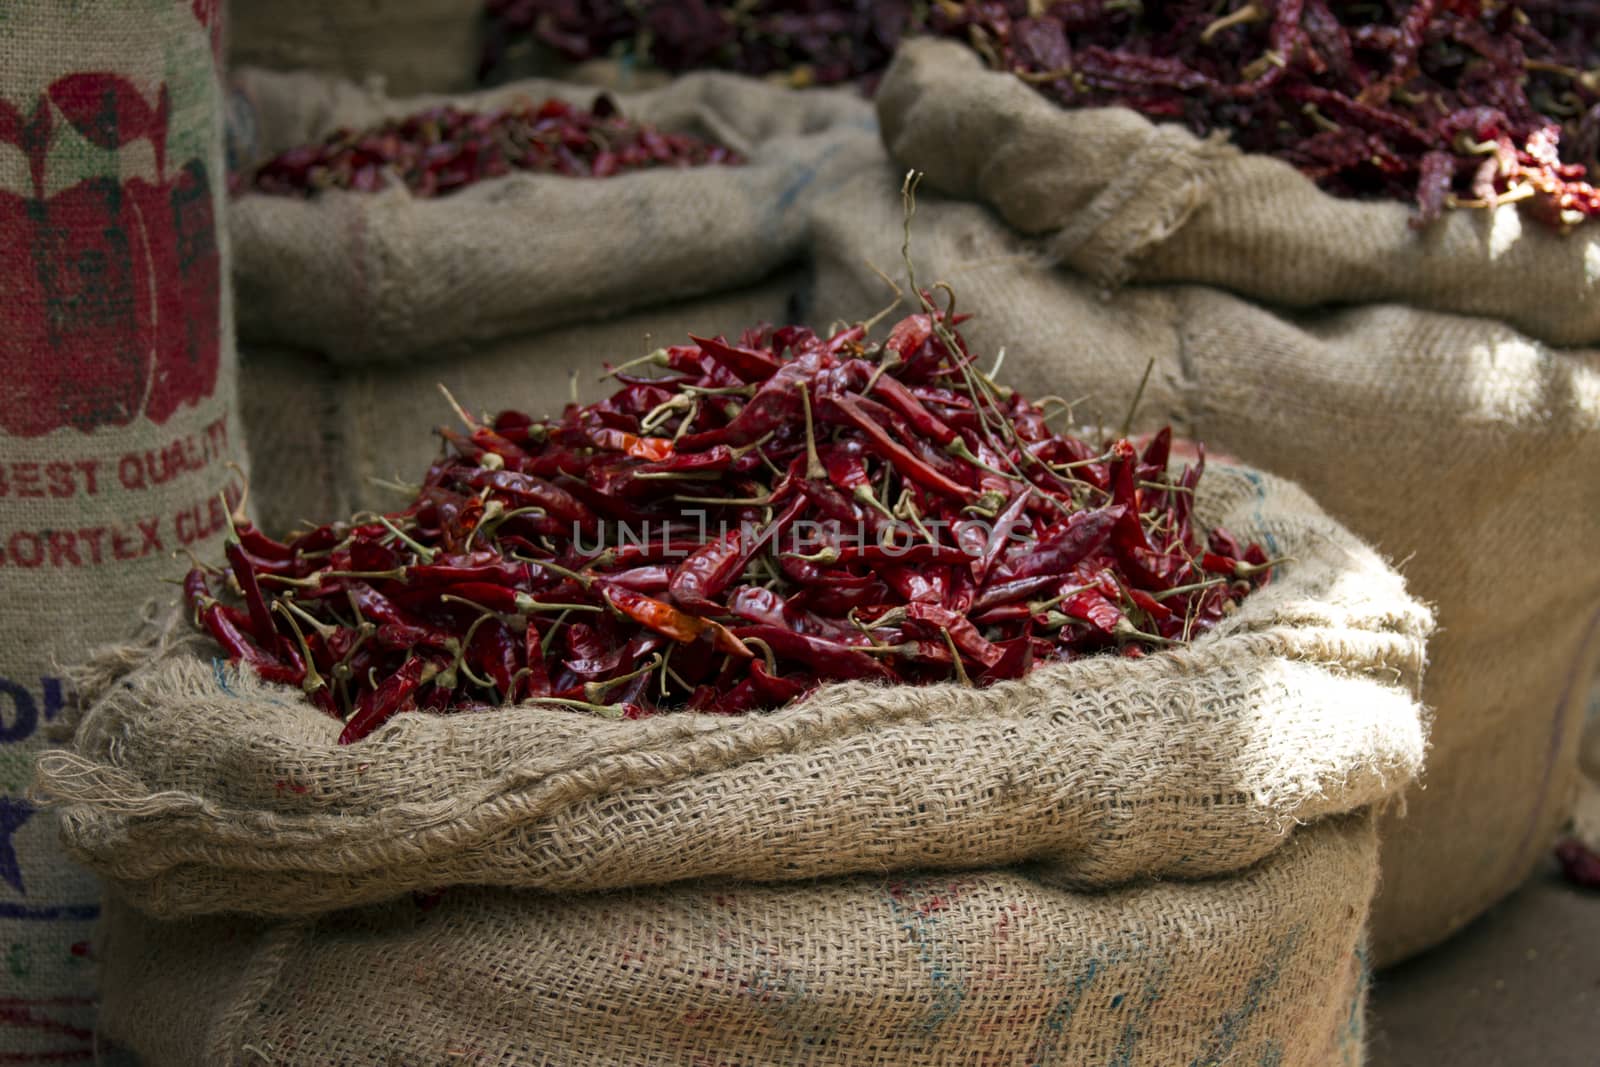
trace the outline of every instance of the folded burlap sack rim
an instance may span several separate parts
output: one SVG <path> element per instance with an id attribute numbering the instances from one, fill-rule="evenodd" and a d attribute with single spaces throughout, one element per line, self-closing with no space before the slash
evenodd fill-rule
<path id="1" fill-rule="evenodd" d="M 1240 468 L 1211 468 L 1201 486 L 1199 512 L 1296 559 L 1217 629 L 1189 646 L 1138 660 L 1102 656 L 1049 667 L 988 689 L 830 685 L 793 708 L 739 718 L 683 713 L 629 723 L 528 706 L 473 715 L 400 715 L 358 745 L 337 746 L 338 723 L 289 692 L 223 666 L 175 615 L 141 643 L 107 652 L 85 680 L 90 705 L 71 748 L 41 758 L 38 791 L 59 805 L 67 848 L 147 909 L 168 914 L 241 909 L 290 915 L 367 902 L 437 885 L 484 883 L 579 891 L 719 876 L 780 880 L 871 870 L 1041 862 L 1064 884 L 1101 887 L 1151 875 L 1203 877 L 1241 869 L 1279 847 L 1292 824 L 1384 802 L 1420 773 L 1426 720 L 1416 701 L 1431 617 L 1379 558 L 1325 516 L 1293 485 Z"/>
<path id="2" fill-rule="evenodd" d="M 1414 206 L 1394 201 L 1361 201 L 1331 196 L 1285 161 L 1236 149 L 1219 135 L 1202 140 L 1177 124 L 1157 124 L 1125 108 L 1064 109 L 1009 73 L 988 70 L 974 51 L 952 41 L 919 38 L 903 43 L 875 98 L 885 147 L 898 165 L 925 170 L 927 188 L 985 203 L 1064 266 L 1105 283 L 1192 283 L 1218 286 L 1264 302 L 1302 308 L 1380 302 L 1498 318 L 1547 343 L 1567 346 L 1600 344 L 1600 225 L 1590 222 L 1567 234 L 1556 233 L 1509 203 L 1494 210 L 1454 210 L 1422 231 L 1413 228 Z"/>
<path id="3" fill-rule="evenodd" d="M 850 144 L 877 152 L 871 105 L 850 90 L 797 92 L 718 72 L 685 76 L 658 90 L 614 94 L 624 115 L 670 130 L 707 137 L 744 153 L 744 165 L 649 169 L 597 180 L 517 172 L 438 198 L 416 198 L 399 184 L 373 194 L 331 190 L 311 200 L 250 193 L 234 198 L 229 216 L 241 342 L 299 347 L 354 365 L 433 357 L 513 336 L 751 283 L 804 257 L 804 195 L 814 195 Z M 588 107 L 600 93 L 593 88 L 535 79 L 473 94 L 392 99 L 331 76 L 246 70 L 233 76 L 237 101 L 261 143 L 239 149 L 257 155 L 320 137 L 336 126 L 362 126 L 445 102 L 483 109 L 555 96 Z"/>

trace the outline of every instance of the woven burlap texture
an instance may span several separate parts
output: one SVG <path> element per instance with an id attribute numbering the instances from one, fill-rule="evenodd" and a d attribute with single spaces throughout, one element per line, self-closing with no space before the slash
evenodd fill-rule
<path id="1" fill-rule="evenodd" d="M 1177 125 L 1155 125 L 1129 109 L 1064 110 L 1008 74 L 986 72 L 976 52 L 951 42 L 924 40 L 904 44 L 876 99 L 885 141 L 896 162 L 926 170 L 930 185 L 952 195 L 982 200 L 1022 234 L 1048 238 L 1062 264 L 1099 281 L 1206 283 L 1268 303 L 1303 307 L 1380 301 L 1495 318 L 1555 345 L 1591 345 L 1600 341 L 1600 254 L 1592 236 L 1564 237 L 1522 216 L 1514 203 L 1494 212 L 1452 212 L 1420 236 L 1409 224 L 1413 210 L 1407 203 L 1348 201 L 1323 194 L 1288 163 L 1197 138 Z"/>
<path id="2" fill-rule="evenodd" d="M 1118 1064 L 1133 1067 L 1234 1063 L 1305 1067 L 1359 1067 L 1367 974 L 1359 941 L 1377 870 L 1372 818 L 1360 813 L 1297 830 L 1283 848 L 1245 873 L 1218 881 L 1153 883 L 1091 895 L 1066 891 L 1023 870 L 948 875 L 868 876 L 780 886 L 712 884 L 568 897 L 507 890 L 451 890 L 426 910 L 409 901 L 312 919 L 273 922 L 220 918 L 161 923 L 109 900 L 103 948 L 108 962 L 104 1033 L 166 1067 L 272 1063 L 547 1065 L 551 1067 L 816 1067 Z"/>
<path id="3" fill-rule="evenodd" d="M 367 903 L 434 886 L 480 884 L 571 890 L 658 884 L 702 876 L 773 880 L 932 866 L 969 868 L 1035 861 L 1041 876 L 1071 887 L 1106 887 L 1144 876 L 1204 877 L 1240 870 L 1282 845 L 1292 824 L 1385 802 L 1420 770 L 1426 724 L 1415 700 L 1431 618 L 1382 560 L 1329 520 L 1293 485 L 1241 468 L 1213 468 L 1202 483 L 1198 514 L 1295 561 L 1195 645 L 1141 660 L 1098 657 L 1050 667 L 994 688 L 829 686 L 793 708 L 744 718 L 678 714 L 632 723 L 528 706 L 477 715 L 400 715 L 360 745 L 337 746 L 338 725 L 289 691 L 260 684 L 214 662 L 211 648 L 173 619 L 154 657 L 147 646 L 122 650 L 127 676 L 103 670 L 72 749 L 41 760 L 40 789 L 58 802 L 67 848 L 146 911 L 166 917 L 231 911 L 291 915 Z"/>
<path id="4" fill-rule="evenodd" d="M 347 77 L 357 81 L 375 80 L 392 93 L 450 92 L 472 88 L 480 58 L 484 19 L 482 5 L 456 0 L 362 0 L 358 3 L 329 3 L 324 0 L 234 0 L 229 4 L 228 65 L 234 69 L 251 66 L 282 70 L 306 70 Z"/>
<path id="5" fill-rule="evenodd" d="M 404 361 L 421 354 L 451 356 L 505 338 L 753 283 L 804 257 L 807 207 L 851 159 L 878 153 L 870 104 L 849 90 L 798 93 L 722 74 L 698 74 L 653 91 L 615 95 L 624 114 L 669 130 L 711 138 L 747 154 L 745 165 L 655 169 L 593 182 L 524 172 L 476 185 L 447 197 L 419 200 L 397 185 L 377 194 L 329 192 L 313 200 L 256 195 L 235 199 L 230 215 L 242 341 L 303 348 L 342 362 Z M 241 72 L 233 80 L 254 125 L 253 154 L 445 101 L 482 109 L 557 96 L 588 106 L 597 91 L 549 81 L 527 81 L 470 96 L 393 99 L 354 85 L 311 75 Z"/>
<path id="6" fill-rule="evenodd" d="M 1373 951 L 1383 963 L 1437 943 L 1522 881 L 1570 811 L 1585 687 L 1600 655 L 1600 615 L 1600 352 L 1549 344 L 1592 344 L 1600 331 L 1587 262 L 1600 260 L 1592 227 L 1560 238 L 1507 208 L 1494 215 L 1461 212 L 1419 235 L 1405 205 L 1335 200 L 1290 168 L 1117 110 L 1064 111 L 1006 73 L 989 73 L 963 48 L 911 41 L 883 81 L 877 103 L 890 159 L 865 162 L 814 217 L 817 317 L 871 315 L 886 291 L 868 264 L 891 270 L 900 256 L 898 179 L 909 166 L 926 170 L 912 247 L 921 275 L 953 282 L 965 308 L 979 315 L 963 329 L 981 352 L 1005 346 L 1008 384 L 1078 400 L 1079 416 L 1115 423 L 1127 409 L 1147 360 L 1156 360 L 1136 425 L 1173 423 L 1206 443 L 1301 484 L 1334 517 L 1400 564 L 1412 590 L 1438 608 L 1425 702 L 1436 711 L 1427 773 L 1382 828 L 1385 879 L 1374 913 Z"/>
<path id="7" fill-rule="evenodd" d="M 236 365 L 227 266 L 221 82 L 213 46 L 222 31 L 223 5 L 180 0 L 48 0 L 0 6 L 0 600 L 0 940 L 8 964 L 0 973 L 0 1063 L 85 1062 L 91 1056 L 97 979 L 81 952 L 93 932 L 100 888 L 94 877 L 63 855 L 53 819 L 26 800 L 34 760 L 72 696 L 63 669 L 120 634 L 160 580 L 182 573 L 174 551 L 221 552 L 221 492 L 237 479 L 227 464 L 246 460 L 234 402 Z"/>

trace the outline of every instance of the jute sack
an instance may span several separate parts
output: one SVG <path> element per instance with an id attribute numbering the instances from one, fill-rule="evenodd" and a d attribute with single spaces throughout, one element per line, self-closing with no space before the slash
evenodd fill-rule
<path id="1" fill-rule="evenodd" d="M 246 418 L 262 463 L 256 494 L 269 527 L 303 518 L 330 518 L 391 501 L 372 486 L 371 476 L 417 478 L 436 449 L 430 428 L 453 417 L 435 387 L 445 382 L 467 406 L 556 412 L 568 399 L 574 373 L 581 401 L 601 396 L 600 362 L 619 363 L 697 334 L 737 333 L 759 322 L 796 321 L 808 201 L 827 194 L 834 175 L 852 155 L 879 153 L 870 105 L 850 92 L 799 94 L 724 75 L 688 77 L 658 91 L 617 96 L 625 114 L 666 128 L 711 137 L 747 154 L 747 165 L 651 171 L 595 181 L 525 174 L 489 181 L 446 198 L 418 201 L 399 187 L 379 194 L 328 194 L 313 202 L 249 194 L 234 201 L 230 217 L 244 350 Z M 235 75 L 234 142 L 245 157 L 258 157 L 316 138 L 341 125 L 361 126 L 437 103 L 439 96 L 396 100 L 335 78 L 248 71 Z M 597 90 L 553 82 L 529 81 L 456 100 L 484 108 L 557 95 L 588 106 Z"/>
<path id="2" fill-rule="evenodd" d="M 391 510 L 402 502 L 384 483 L 414 482 L 439 452 L 439 440 L 430 430 L 442 424 L 460 425 L 438 388 L 441 384 L 473 411 L 515 409 L 554 416 L 575 392 L 581 404 L 596 400 L 616 389 L 616 382 L 599 378 L 602 362 L 621 363 L 666 344 L 685 343 L 689 335 L 735 337 L 752 323 L 797 321 L 793 305 L 807 282 L 803 271 L 790 268 L 754 285 L 629 313 L 607 321 L 564 326 L 477 345 L 470 354 L 381 364 L 339 363 L 314 353 L 259 347 L 245 350 L 240 367 L 240 417 L 252 456 L 251 498 L 264 529 L 285 532 L 304 521 L 329 522 L 361 510 Z"/>
<path id="3" fill-rule="evenodd" d="M 1590 694 L 1587 719 L 1580 758 L 1582 768 L 1587 775 L 1600 782 L 1600 685 L 1596 685 Z"/>
<path id="4" fill-rule="evenodd" d="M 179 547 L 213 553 L 224 520 L 219 493 L 233 481 L 226 463 L 243 457 L 234 410 L 232 327 L 222 280 L 228 253 L 214 223 L 222 211 L 221 124 L 214 45 L 221 30 L 219 5 L 188 0 L 54 0 L 6 6 L 0 14 L 0 375 L 0 954 L 0 1058 L 9 1062 L 76 1062 L 91 1055 L 94 979 L 88 948 L 100 895 L 94 880 L 62 854 L 52 818 L 25 798 L 34 759 L 72 698 L 62 668 L 121 631 L 161 578 L 182 570 L 170 556 Z"/>
<path id="5" fill-rule="evenodd" d="M 361 0 L 357 3 L 322 0 L 233 0 L 229 9 L 228 59 L 230 67 L 254 66 L 288 70 L 313 70 L 360 80 L 377 77 L 391 93 L 458 92 L 472 87 L 480 57 L 483 4 L 477 0 Z"/>
<path id="6" fill-rule="evenodd" d="M 1571 803 L 1584 692 L 1596 666 L 1600 560 L 1600 357 L 1594 350 L 1549 347 L 1600 341 L 1600 293 L 1589 287 L 1584 263 L 1600 254 L 1590 230 L 1556 238 L 1506 207 L 1492 217 L 1457 213 L 1426 234 L 1410 230 L 1406 206 L 1328 198 L 1284 163 L 1243 155 L 1121 110 L 1063 111 L 1009 75 L 986 72 L 970 51 L 948 43 L 908 42 L 877 96 L 889 160 L 867 161 L 816 218 L 817 315 L 851 317 L 880 300 L 867 261 L 888 268 L 899 260 L 900 197 L 888 186 L 907 166 L 926 170 L 926 184 L 965 202 L 923 194 L 912 245 L 923 278 L 948 278 L 977 318 L 965 328 L 982 349 L 1006 344 L 1008 382 L 1085 401 L 1078 415 L 1120 421 L 1148 359 L 1156 359 L 1138 423 L 1173 421 L 1201 439 L 1305 485 L 1331 513 L 1403 566 L 1412 590 L 1437 605 L 1440 620 L 1424 700 L 1436 713 L 1427 775 L 1382 827 L 1384 882 L 1374 914 L 1374 956 L 1389 962 L 1438 942 L 1519 883 L 1548 846 Z"/>
<path id="7" fill-rule="evenodd" d="M 574 892 L 719 877 L 771 881 L 920 867 L 982 868 L 1033 860 L 1042 876 L 1072 887 L 1107 887 L 1145 876 L 1197 878 L 1237 872 L 1282 846 L 1289 826 L 1380 804 L 1403 788 L 1422 764 L 1424 724 L 1415 697 L 1431 620 L 1389 568 L 1289 484 L 1244 468 L 1218 467 L 1206 473 L 1196 515 L 1294 560 L 1215 631 L 1190 646 L 1140 660 L 1101 656 L 1049 667 L 988 689 L 831 685 L 784 711 L 744 718 L 679 713 L 632 723 L 528 705 L 480 715 L 400 715 L 359 745 L 336 745 L 340 724 L 292 693 L 216 663 L 215 649 L 176 612 L 139 642 L 105 652 L 81 686 L 93 698 L 70 749 L 40 758 L 40 790 L 59 804 L 66 846 L 145 912 L 166 917 L 244 910 L 263 915 L 310 914 L 441 886 L 487 884 Z"/>
<path id="8" fill-rule="evenodd" d="M 559 1065 L 565 1067 L 836 1065 L 1124 1065 L 1140 1067 L 1222 1063 L 1298 1067 L 1353 1067 L 1361 1063 L 1366 973 L 1360 936 L 1378 866 L 1371 818 L 1359 813 L 1296 829 L 1281 849 L 1243 873 L 1206 882 L 1156 882 L 1100 893 L 1071 892 L 1027 869 L 860 877 L 789 885 L 705 884 L 571 897 L 505 890 L 450 889 L 428 909 L 410 901 L 278 923 L 238 917 L 159 922 L 113 901 L 104 931 L 108 989 L 103 1031 L 155 1063 L 176 1067 L 260 1063 Z"/>

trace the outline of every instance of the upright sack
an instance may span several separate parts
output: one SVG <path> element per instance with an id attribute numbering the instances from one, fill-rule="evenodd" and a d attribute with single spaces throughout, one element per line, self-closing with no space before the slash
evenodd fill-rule
<path id="1" fill-rule="evenodd" d="M 175 551 L 216 552 L 226 514 L 219 493 L 236 488 L 228 463 L 244 458 L 235 415 L 231 313 L 223 286 L 228 250 L 216 224 L 224 209 L 217 49 L 222 31 L 220 4 L 187 0 L 50 0 L 6 6 L 0 21 L 0 429 L 0 820 L 0 1058 L 12 1062 L 78 1062 L 92 1055 L 95 965 L 89 945 L 100 902 L 96 881 L 62 854 L 53 820 L 27 797 L 33 761 L 72 698 L 64 671 L 92 647 L 126 632 L 160 579 L 182 573 Z"/>
<path id="2" fill-rule="evenodd" d="M 522 1063 L 962 1063 L 979 1051 L 1045 1061 L 1360 1063 L 1364 916 L 1378 874 L 1369 811 L 1390 802 L 1421 767 L 1425 721 L 1416 699 L 1431 619 L 1394 572 L 1290 484 L 1242 467 L 1211 467 L 1196 497 L 1197 518 L 1295 559 L 1194 644 L 1140 659 L 1089 656 L 985 689 L 835 684 L 779 712 L 737 717 L 678 712 L 632 723 L 530 705 L 457 715 L 400 714 L 358 744 L 338 746 L 339 724 L 293 693 L 221 664 L 179 614 L 96 659 L 73 749 L 40 760 L 40 790 L 61 805 L 67 845 L 106 878 L 121 901 L 104 949 L 123 994 L 108 1032 L 163 1062 L 228 1062 L 240 1049 L 333 1062 L 436 1062 L 449 1051 Z M 394 1027 L 398 1003 L 416 1001 L 462 1023 Z M 452 890 L 420 916 L 405 895 L 488 886 Z M 910 874 L 927 868 L 974 872 L 938 878 Z"/>
<path id="3" fill-rule="evenodd" d="M 852 157 L 878 152 L 870 104 L 850 91 L 799 93 L 718 73 L 685 78 L 657 91 L 614 95 L 623 114 L 669 131 L 695 134 L 735 148 L 748 158 L 744 165 L 657 169 L 595 180 L 525 173 L 485 181 L 440 199 L 418 199 L 399 186 L 378 193 L 328 192 L 311 201 L 254 194 L 237 197 L 230 213 L 243 338 L 246 411 L 262 462 L 258 493 L 269 528 L 302 518 L 329 518 L 392 500 L 371 480 L 420 473 L 434 450 L 430 428 L 453 417 L 436 387 L 443 382 L 470 408 L 518 406 L 553 412 L 568 400 L 574 383 L 581 400 L 598 397 L 602 361 L 622 362 L 704 331 L 736 333 L 757 322 L 794 321 L 804 280 L 807 204 L 825 195 Z M 242 105 L 234 123 L 244 156 L 259 158 L 345 126 L 360 128 L 440 102 L 438 96 L 396 99 L 338 79 L 248 70 L 233 79 Z M 555 96 L 589 107 L 599 90 L 556 82 L 527 81 L 451 101 L 482 110 Z"/>
<path id="4" fill-rule="evenodd" d="M 1374 954 L 1389 962 L 1438 942 L 1516 886 L 1544 853 L 1571 807 L 1584 695 L 1599 654 L 1600 354 L 1600 300 L 1586 265 L 1599 254 L 1592 225 L 1563 238 L 1521 218 L 1512 204 L 1490 214 L 1453 213 L 1425 233 L 1411 230 L 1407 205 L 1335 200 L 1283 162 L 1241 153 L 1119 109 L 1065 111 L 952 42 L 908 41 L 882 85 L 877 101 L 890 161 L 870 162 L 817 219 L 819 314 L 848 318 L 879 299 L 867 261 L 886 269 L 898 261 L 901 204 L 884 179 L 912 167 L 926 171 L 925 187 L 969 202 L 922 198 L 912 243 L 922 277 L 949 279 L 966 305 L 984 311 L 967 329 L 979 345 L 1007 344 L 1006 375 L 1021 386 L 1078 400 L 1079 418 L 1121 421 L 1149 359 L 1156 361 L 1136 422 L 1175 421 L 1197 437 L 1306 486 L 1333 514 L 1396 561 L 1441 619 L 1424 699 L 1436 715 L 1428 773 L 1383 826 L 1384 886 L 1374 914 Z"/>

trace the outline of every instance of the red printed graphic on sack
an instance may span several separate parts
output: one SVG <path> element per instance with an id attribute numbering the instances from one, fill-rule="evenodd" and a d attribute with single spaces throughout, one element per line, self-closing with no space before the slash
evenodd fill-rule
<path id="1" fill-rule="evenodd" d="M 0 317 L 0 430 L 19 436 L 38 436 L 66 426 L 87 433 L 105 426 L 125 426 L 141 415 L 163 425 L 181 406 L 201 403 L 215 392 L 220 352 L 220 267 L 210 176 L 199 158 L 169 169 L 165 155 L 170 103 L 164 84 L 151 102 L 129 81 L 113 73 L 85 72 L 56 79 L 28 114 L 0 99 L 0 144 L 15 145 L 27 158 L 31 188 L 24 193 L 0 189 L 0 290 L 9 295 Z M 93 176 L 46 195 L 50 148 L 69 129 L 97 147 L 115 151 L 141 141 L 153 148 L 156 178 Z"/>
<path id="2" fill-rule="evenodd" d="M 192 11 L 198 22 L 209 30 L 211 47 L 214 60 L 220 69 L 223 61 L 222 52 L 223 24 L 223 0 L 192 0 Z"/>

